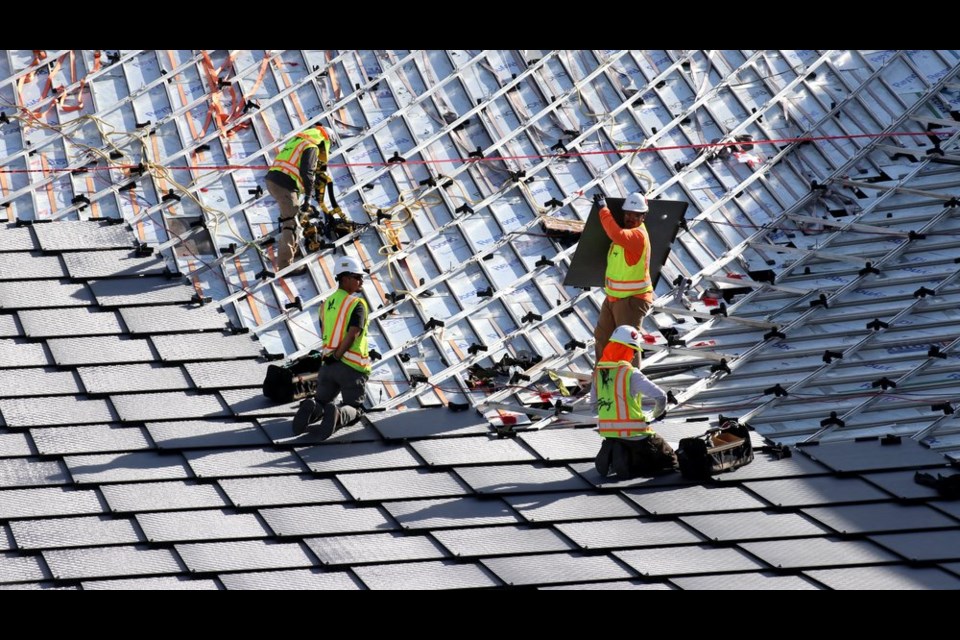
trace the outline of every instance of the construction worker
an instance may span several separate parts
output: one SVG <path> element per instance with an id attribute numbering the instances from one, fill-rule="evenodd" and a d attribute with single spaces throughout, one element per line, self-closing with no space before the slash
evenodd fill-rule
<path id="1" fill-rule="evenodd" d="M 620 478 L 672 469 L 677 465 L 677 458 L 672 447 L 649 427 L 649 423 L 663 415 L 667 400 L 666 393 L 630 363 L 641 353 L 640 333 L 634 326 L 623 325 L 614 329 L 596 366 L 591 393 L 591 398 L 598 410 L 598 430 L 604 441 L 596 461 L 597 470 L 605 476 L 611 466 Z"/>
<path id="2" fill-rule="evenodd" d="M 318 172 L 325 168 L 329 155 L 330 139 L 325 129 L 319 124 L 305 131 L 297 134 L 282 147 L 267 174 L 266 183 L 268 191 L 278 203 L 280 210 L 279 222 L 281 231 L 276 268 L 281 270 L 289 266 L 299 248 L 299 225 L 298 216 L 300 212 L 308 212 L 310 197 L 313 193 Z"/>
<path id="3" fill-rule="evenodd" d="M 629 195 L 623 204 L 624 228 L 619 226 L 608 208 L 603 194 L 597 194 L 593 201 L 600 206 L 600 221 L 612 243 L 608 251 L 604 289 L 607 295 L 601 307 L 595 333 L 595 355 L 598 363 L 611 334 L 620 325 L 629 325 L 639 329 L 642 318 L 649 312 L 653 301 L 653 288 L 650 273 L 650 241 L 644 222 L 648 207 L 644 194 L 637 192 Z M 639 366 L 639 358 L 633 362 Z"/>
<path id="4" fill-rule="evenodd" d="M 363 280 L 363 266 L 357 258 L 345 256 L 337 259 L 335 270 L 338 287 L 324 302 L 321 308 L 321 318 L 323 339 L 322 362 L 317 381 L 316 395 L 301 402 L 293 422 L 294 433 L 298 435 L 309 431 L 326 440 L 339 428 L 356 422 L 361 417 L 366 383 L 371 371 L 367 339 L 369 308 L 360 291 Z M 338 406 L 333 403 L 338 394 L 342 394 L 342 404 Z"/>

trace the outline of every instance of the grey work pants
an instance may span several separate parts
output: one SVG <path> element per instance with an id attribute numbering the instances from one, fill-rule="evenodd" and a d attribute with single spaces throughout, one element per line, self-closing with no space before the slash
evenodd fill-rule
<path id="1" fill-rule="evenodd" d="M 339 414 L 336 423 L 338 428 L 353 423 L 359 418 L 364 399 L 366 382 L 369 376 L 356 370 L 341 362 L 337 362 L 320 367 L 315 398 L 317 404 L 315 419 L 319 420 L 324 414 L 325 405 L 332 404 L 339 393 L 342 397 L 342 403 L 337 408 Z"/>
<path id="2" fill-rule="evenodd" d="M 281 232 L 278 244 L 277 270 L 281 270 L 289 266 L 298 250 L 300 230 L 299 221 L 299 202 L 300 196 L 297 191 L 292 191 L 276 184 L 271 180 L 266 180 L 267 191 L 278 203 L 280 210 L 280 226 Z"/>

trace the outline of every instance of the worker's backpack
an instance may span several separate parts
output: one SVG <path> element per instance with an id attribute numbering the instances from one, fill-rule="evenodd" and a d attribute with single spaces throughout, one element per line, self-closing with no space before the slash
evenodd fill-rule
<path id="1" fill-rule="evenodd" d="M 317 375 L 321 362 L 319 353 L 312 352 L 306 356 L 284 366 L 269 365 L 263 385 L 263 392 L 265 396 L 278 403 L 287 403 L 315 395 L 317 386 Z"/>
<path id="2" fill-rule="evenodd" d="M 727 420 L 718 428 L 709 429 L 704 435 L 681 439 L 677 452 L 678 461 L 682 475 L 687 478 L 697 480 L 704 480 L 715 474 L 733 470 L 750 463 L 754 457 L 748 426 L 740 424 L 734 420 Z"/>

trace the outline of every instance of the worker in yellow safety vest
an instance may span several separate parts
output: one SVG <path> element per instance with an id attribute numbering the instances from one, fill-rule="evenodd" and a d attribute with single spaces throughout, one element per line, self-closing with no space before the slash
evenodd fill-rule
<path id="1" fill-rule="evenodd" d="M 359 260 L 349 256 L 337 258 L 335 270 L 338 287 L 324 302 L 321 308 L 322 335 L 323 339 L 322 362 L 317 381 L 316 395 L 301 402 L 293 422 L 294 433 L 298 435 L 308 431 L 318 435 L 323 439 L 329 438 L 339 428 L 356 422 L 361 417 L 366 384 L 372 370 L 367 339 L 369 320 L 369 308 L 361 292 L 364 270 Z M 342 404 L 338 406 L 333 402 L 338 394 L 342 395 Z"/>
<path id="2" fill-rule="evenodd" d="M 606 344 L 615 328 L 622 325 L 629 325 L 639 329 L 642 318 L 649 312 L 654 298 L 650 267 L 650 239 L 644 223 L 649 208 L 645 196 L 638 192 L 629 195 L 623 205 L 624 226 L 620 227 L 607 207 L 605 199 L 600 193 L 595 196 L 594 201 L 600 208 L 600 221 L 611 242 L 607 255 L 604 290 L 606 294 L 595 330 L 595 349 L 596 361 L 600 360 Z M 634 364 L 639 365 L 639 359 L 635 359 Z"/>
<path id="3" fill-rule="evenodd" d="M 268 192 L 277 202 L 280 209 L 279 223 L 281 232 L 276 263 L 277 271 L 289 266 L 299 248 L 299 213 L 309 211 L 310 194 L 315 194 L 316 175 L 326 167 L 331 143 L 327 132 L 320 124 L 313 127 L 297 134 L 281 148 L 267 174 L 266 183 Z M 291 275 L 299 275 L 307 271 L 304 267 Z"/>
<path id="4" fill-rule="evenodd" d="M 598 470 L 603 466 L 603 476 L 613 456 L 613 466 L 618 467 L 617 450 L 611 444 L 612 439 L 624 439 L 630 442 L 634 449 L 639 447 L 651 462 L 651 470 L 671 469 L 677 465 L 677 459 L 672 447 L 650 427 L 649 423 L 662 415 L 666 406 L 667 396 L 663 389 L 651 382 L 639 369 L 630 364 L 641 351 L 639 331 L 634 326 L 622 325 L 613 331 L 595 370 L 591 396 L 598 412 L 598 430 L 604 441 L 597 459 Z M 618 476 L 626 475 L 618 470 Z"/>

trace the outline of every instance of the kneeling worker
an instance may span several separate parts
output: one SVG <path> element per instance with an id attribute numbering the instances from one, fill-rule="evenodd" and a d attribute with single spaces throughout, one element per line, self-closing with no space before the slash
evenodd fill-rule
<path id="1" fill-rule="evenodd" d="M 591 393 L 592 399 L 597 406 L 599 432 L 604 441 L 596 460 L 597 469 L 604 477 L 611 466 L 620 478 L 656 473 L 676 467 L 677 459 L 673 449 L 663 438 L 652 430 L 648 423 L 661 416 L 666 408 L 667 397 L 665 392 L 630 363 L 641 353 L 640 334 L 636 327 L 622 324 L 614 330 L 596 367 Z"/>
<path id="2" fill-rule="evenodd" d="M 363 267 L 358 259 L 346 256 L 337 259 L 335 273 L 339 287 L 324 302 L 321 308 L 321 316 L 323 339 L 323 357 L 318 379 L 316 395 L 301 402 L 293 422 L 293 432 L 299 435 L 309 430 L 324 439 L 328 438 L 338 429 L 356 422 L 360 418 L 365 395 L 365 386 L 371 371 L 367 337 L 369 318 L 368 306 L 361 293 L 363 278 Z M 333 402 L 338 394 L 342 394 L 342 404 L 338 406 Z"/>

